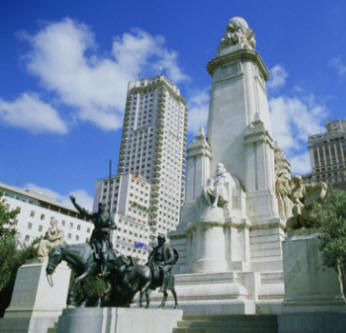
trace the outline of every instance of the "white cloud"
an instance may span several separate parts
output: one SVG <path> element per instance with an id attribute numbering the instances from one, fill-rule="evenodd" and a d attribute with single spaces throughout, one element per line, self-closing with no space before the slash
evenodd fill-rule
<path id="1" fill-rule="evenodd" d="M 295 174 L 306 174 L 310 172 L 311 172 L 311 168 L 310 161 L 309 152 L 304 152 L 306 153 L 299 154 L 292 156 L 289 160 L 291 164 L 292 169 L 291 171 Z"/>
<path id="2" fill-rule="evenodd" d="M 93 203 L 93 197 L 90 196 L 85 190 L 79 189 L 71 191 L 69 194 L 65 195 L 60 194 L 48 188 L 38 186 L 34 184 L 30 183 L 29 183 L 25 185 L 25 189 L 28 189 L 51 198 L 60 203 L 68 206 L 73 207 L 73 206 L 69 198 L 70 194 L 76 197 L 76 201 L 77 201 L 79 205 L 85 208 L 90 211 L 92 211 Z"/>
<path id="3" fill-rule="evenodd" d="M 0 117 L 8 126 L 24 128 L 34 133 L 41 133 L 46 132 L 63 134 L 67 133 L 68 129 L 66 124 L 60 117 L 56 110 L 48 104 L 40 100 L 40 99 L 36 94 L 30 93 L 23 93 L 20 97 L 13 101 L 6 101 L 0 98 Z"/>
<path id="4" fill-rule="evenodd" d="M 307 151 L 307 140 L 309 135 L 320 133 L 324 131 L 324 124 L 328 113 L 325 107 L 317 103 L 313 95 L 303 98 L 282 96 L 275 98 L 270 98 L 269 104 L 272 122 L 273 134 L 274 139 L 278 141 L 280 146 L 285 152 L 292 166 L 292 171 L 299 173 L 303 173 L 310 170 L 309 158 L 308 153 L 301 154 L 303 150 Z"/>
<path id="5" fill-rule="evenodd" d="M 177 64 L 177 53 L 169 50 L 165 47 L 165 39 L 161 36 L 153 36 L 142 30 L 137 29 L 114 38 L 111 52 L 107 55 L 98 51 L 94 36 L 90 28 L 85 25 L 67 18 L 59 22 L 49 24 L 36 34 L 32 36 L 25 36 L 32 48 L 31 52 L 27 55 L 27 66 L 31 73 L 39 77 L 43 88 L 56 93 L 63 103 L 72 107 L 77 110 L 79 119 L 90 121 L 105 130 L 117 129 L 122 125 L 121 118 L 123 111 L 128 81 L 132 80 L 143 74 L 157 74 L 158 66 L 166 71 L 168 77 L 175 81 L 180 81 L 188 78 L 179 68 Z"/>
<path id="6" fill-rule="evenodd" d="M 159 70 L 161 69 L 166 70 L 166 73 L 169 78 L 174 81 L 177 82 L 189 79 L 189 77 L 181 71 L 181 70 L 177 65 L 177 59 L 178 55 L 177 52 L 173 51 L 163 50 L 164 51 L 160 54 L 162 55 L 162 59 L 157 62 L 154 66 L 155 69 Z"/>
<path id="7" fill-rule="evenodd" d="M 206 90 L 199 91 L 192 96 L 189 100 L 188 107 L 189 107 L 188 122 L 188 131 L 192 134 L 197 134 L 200 127 L 206 128 L 208 119 L 209 101 L 209 95 Z"/>
<path id="8" fill-rule="evenodd" d="M 329 61 L 330 65 L 335 68 L 340 76 L 345 76 L 346 74 L 346 65 L 342 62 L 340 58 L 334 58 Z"/>
<path id="9" fill-rule="evenodd" d="M 271 75 L 269 81 L 268 79 L 267 87 L 271 89 L 276 89 L 284 86 L 286 82 L 286 78 L 288 77 L 288 74 L 284 67 L 280 65 L 275 65 L 270 71 Z"/>

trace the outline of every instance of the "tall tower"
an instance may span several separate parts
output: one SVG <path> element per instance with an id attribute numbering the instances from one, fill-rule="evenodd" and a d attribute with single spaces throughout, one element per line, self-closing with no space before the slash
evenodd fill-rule
<path id="1" fill-rule="evenodd" d="M 142 242 L 144 235 L 147 242 L 145 245 L 146 249 L 158 233 L 167 233 L 176 229 L 179 221 L 180 209 L 184 199 L 184 178 L 185 150 L 187 126 L 187 112 L 186 101 L 180 94 L 179 88 L 161 75 L 150 79 L 143 78 L 129 83 L 124 117 L 123 130 L 117 176 L 114 180 L 114 184 L 109 184 L 108 178 L 101 179 L 97 183 L 96 193 L 94 203 L 94 210 L 99 201 L 103 201 L 107 204 L 111 203 L 111 210 L 116 216 L 116 221 L 121 231 L 115 231 L 115 242 L 126 243 L 124 247 L 118 248 L 124 252 L 135 256 L 139 253 L 133 252 L 134 243 L 138 244 Z M 130 216 L 133 220 L 125 220 Z M 133 238 L 134 233 L 139 238 Z M 137 250 L 142 254 L 147 252 Z"/>
<path id="2" fill-rule="evenodd" d="M 215 171 L 216 165 L 221 162 L 236 177 L 240 180 L 247 192 L 248 216 L 257 220 L 278 217 L 274 186 L 274 146 L 271 134 L 271 124 L 265 84 L 269 74 L 260 56 L 255 50 L 255 43 L 254 34 L 245 20 L 239 17 L 235 17 L 228 22 L 226 32 L 220 43 L 217 56 L 208 63 L 208 71 L 212 77 L 212 83 L 208 127 L 208 140 L 213 152 L 212 172 Z"/>

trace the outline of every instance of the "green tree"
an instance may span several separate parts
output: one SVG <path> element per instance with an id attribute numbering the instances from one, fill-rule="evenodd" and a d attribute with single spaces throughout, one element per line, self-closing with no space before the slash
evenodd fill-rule
<path id="1" fill-rule="evenodd" d="M 322 252 L 323 263 L 328 267 L 334 268 L 337 272 L 341 293 L 346 303 L 345 294 L 345 277 L 346 255 L 346 191 L 334 190 L 330 190 L 322 207 L 317 208 L 316 215 L 319 222 L 321 235 L 321 242 L 320 249 Z"/>
<path id="2" fill-rule="evenodd" d="M 16 224 L 16 217 L 19 213 L 19 209 L 13 210 L 9 210 L 9 208 L 4 197 L 2 192 L 0 192 L 0 234 L 1 240 L 4 236 L 6 238 L 15 236 L 16 232 L 15 226 Z"/>
<path id="3" fill-rule="evenodd" d="M 20 210 L 10 210 L 2 193 L 0 191 L 0 316 L 1 318 L 10 301 L 16 277 L 17 269 L 29 259 L 35 257 L 34 241 L 30 246 L 24 246 L 19 243 L 17 239 L 17 232 L 15 228 L 16 222 L 16 217 Z"/>

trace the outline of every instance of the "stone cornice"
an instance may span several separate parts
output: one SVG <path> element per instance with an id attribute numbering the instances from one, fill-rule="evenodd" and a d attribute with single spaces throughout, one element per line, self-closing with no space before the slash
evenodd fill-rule
<path id="1" fill-rule="evenodd" d="M 268 131 L 262 126 L 264 125 L 260 125 L 258 126 L 248 127 L 245 135 L 244 136 L 244 145 L 246 146 L 252 144 L 264 142 L 267 143 L 274 149 L 274 143 L 272 137 Z"/>
<path id="2" fill-rule="evenodd" d="M 249 229 L 251 226 L 251 224 L 249 220 L 244 218 L 244 219 L 239 220 L 233 219 L 226 220 L 226 221 L 225 225 L 237 228 L 244 228 Z"/>
<path id="3" fill-rule="evenodd" d="M 275 219 L 269 220 L 269 223 L 263 223 L 253 224 L 250 226 L 250 230 L 268 229 L 273 228 L 278 228 L 282 230 L 285 230 L 286 225 L 285 225 L 284 221 L 278 218 L 273 218 Z"/>
<path id="4" fill-rule="evenodd" d="M 259 54 L 255 51 L 250 49 L 244 48 L 231 53 L 220 56 L 217 56 L 208 63 L 207 67 L 208 73 L 212 76 L 217 68 L 222 65 L 236 60 L 249 60 L 256 63 L 265 80 L 269 79 L 269 72 L 263 62 Z"/>

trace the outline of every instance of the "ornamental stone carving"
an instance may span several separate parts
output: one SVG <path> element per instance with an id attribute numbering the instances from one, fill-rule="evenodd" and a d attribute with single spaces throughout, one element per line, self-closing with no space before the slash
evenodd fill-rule
<path id="1" fill-rule="evenodd" d="M 48 257 L 48 254 L 50 250 L 54 247 L 63 243 L 65 243 L 64 238 L 64 232 L 57 226 L 58 222 L 54 217 L 50 222 L 50 226 L 43 238 L 38 245 L 37 256 L 41 261 Z"/>
<path id="2" fill-rule="evenodd" d="M 239 17 L 233 17 L 228 23 L 226 27 L 226 32 L 220 43 L 220 48 L 222 48 L 239 44 L 239 45 L 246 46 L 252 49 L 255 49 L 256 44 L 254 32 L 249 28 L 247 22 L 243 18 Z"/>
<path id="3" fill-rule="evenodd" d="M 318 222 L 314 213 L 314 209 L 316 205 L 321 205 L 327 194 L 328 185 L 323 182 L 313 185 L 303 183 L 302 177 L 296 175 L 293 179 L 293 188 L 291 192 L 290 197 L 293 203 L 292 213 L 293 217 L 288 220 L 287 227 L 289 229 L 297 229 L 303 227 L 308 228 L 317 226 Z"/>
<path id="4" fill-rule="evenodd" d="M 217 176 L 213 178 L 209 178 L 206 185 L 203 189 L 202 193 L 202 197 L 208 206 L 214 207 L 223 207 L 230 202 L 232 197 L 232 193 L 235 187 L 235 183 L 231 175 L 227 172 L 222 163 L 218 163 L 216 172 Z"/>
<path id="5" fill-rule="evenodd" d="M 291 176 L 290 165 L 282 151 L 276 142 L 274 147 L 275 169 L 275 193 L 277 198 L 279 215 L 282 220 L 285 221 L 292 215 L 292 202 L 290 197 L 292 186 Z"/>

